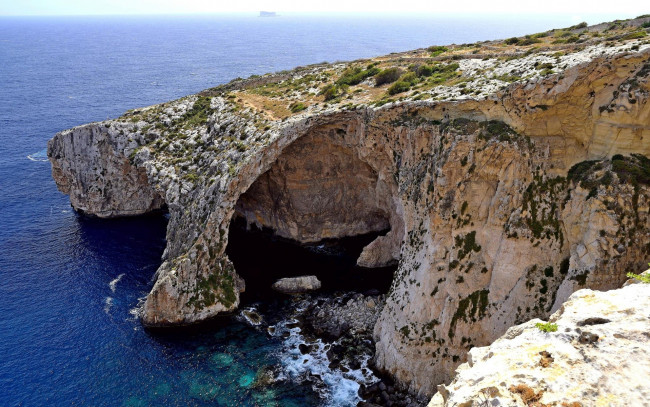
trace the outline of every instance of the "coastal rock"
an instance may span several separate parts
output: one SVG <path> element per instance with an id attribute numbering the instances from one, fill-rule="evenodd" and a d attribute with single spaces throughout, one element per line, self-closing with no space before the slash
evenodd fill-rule
<path id="1" fill-rule="evenodd" d="M 627 36 L 639 25 L 628 25 L 617 42 L 605 40 L 612 30 L 575 44 L 547 44 L 546 48 L 518 48 L 506 54 L 503 43 L 478 44 L 476 55 L 454 46 L 446 57 L 426 66 L 449 73 L 447 82 L 439 83 L 441 72 L 396 98 L 364 82 L 350 87 L 347 95 L 326 101 L 320 91 L 356 68 L 367 69 L 368 61 L 302 67 L 291 72 L 237 81 L 165 104 L 134 110 L 115 120 L 93 123 L 58 133 L 47 146 L 55 180 L 76 210 L 104 217 L 140 214 L 167 207 L 169 214 L 166 250 L 140 317 L 146 326 L 171 326 L 195 323 L 237 309 L 244 284 L 226 253 L 230 223 L 236 217 L 302 243 L 388 230 L 364 248 L 356 263 L 367 268 L 399 263 L 391 289 L 373 332 L 376 343 L 376 366 L 422 395 L 432 395 L 440 383 L 448 382 L 470 348 L 489 344 L 514 325 L 535 317 L 546 318 L 575 291 L 582 288 L 612 289 L 622 285 L 627 271 L 644 266 L 650 253 L 650 161 L 650 44 Z M 429 51 L 421 50 L 374 59 L 383 69 L 395 66 L 406 69 L 432 63 Z M 514 70 L 520 79 L 506 77 Z"/>
<path id="2" fill-rule="evenodd" d="M 273 289 L 279 292 L 287 294 L 295 294 L 308 292 L 320 289 L 321 283 L 316 276 L 299 276 L 301 277 L 283 278 L 275 282 L 272 286 Z"/>
<path id="3" fill-rule="evenodd" d="M 604 292 L 583 289 L 574 293 L 549 320 L 558 330 L 546 333 L 536 326 L 543 321 L 536 319 L 509 329 L 504 335 L 489 346 L 470 349 L 467 362 L 459 366 L 454 380 L 448 385 L 437 386 L 439 391 L 429 403 L 429 407 L 470 405 L 527 406 L 533 401 L 540 405 L 587 406 L 650 406 L 650 388 L 646 383 L 650 373 L 650 317 L 647 311 L 650 307 L 650 284 L 634 284 L 623 288 Z"/>
<path id="4" fill-rule="evenodd" d="M 364 336 L 371 335 L 374 327 L 385 304 L 385 296 L 381 295 L 375 296 L 367 296 L 360 294 L 355 294 L 329 299 L 322 299 L 309 306 L 304 314 L 306 327 L 318 336 L 332 340 L 337 339 L 347 333 Z"/>

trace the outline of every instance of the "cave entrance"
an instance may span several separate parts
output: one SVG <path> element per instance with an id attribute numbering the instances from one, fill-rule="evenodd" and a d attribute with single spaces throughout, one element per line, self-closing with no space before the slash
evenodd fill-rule
<path id="1" fill-rule="evenodd" d="M 263 173 L 237 201 L 229 232 L 227 253 L 239 275 L 246 281 L 246 290 L 241 301 L 255 300 L 272 294 L 271 284 L 281 278 L 316 274 L 322 284 L 321 293 L 340 290 L 366 292 L 370 291 L 387 292 L 391 283 L 396 264 L 394 247 L 390 247 L 395 240 L 392 224 L 396 216 L 390 187 L 368 163 L 359 158 L 353 147 L 346 145 L 339 129 L 331 128 L 313 132 L 302 137 L 285 149 L 267 172 Z"/>

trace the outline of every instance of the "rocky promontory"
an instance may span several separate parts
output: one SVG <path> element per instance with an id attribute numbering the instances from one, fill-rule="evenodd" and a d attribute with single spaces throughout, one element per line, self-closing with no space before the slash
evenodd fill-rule
<path id="1" fill-rule="evenodd" d="M 526 406 L 530 405 L 561 406 L 650 406 L 650 387 L 647 382 L 650 372 L 650 284 L 634 284 L 621 289 L 602 292 L 585 289 L 575 292 L 546 323 L 537 319 L 509 328 L 503 336 L 489 346 L 470 349 L 467 362 L 458 367 L 454 381 L 448 385 L 441 385 L 428 407 L 484 405 L 489 406 Z"/>
<path id="2" fill-rule="evenodd" d="M 58 133 L 47 145 L 53 177 L 77 211 L 101 217 L 132 216 L 165 209 L 169 214 L 166 250 L 140 317 L 146 326 L 178 326 L 199 322 L 237 308 L 246 285 L 226 253 L 231 220 L 237 219 L 302 244 L 378 232 L 378 237 L 363 249 L 356 264 L 368 268 L 399 264 L 374 331 L 377 366 L 413 391 L 429 396 L 450 379 L 472 348 L 488 345 L 513 326 L 534 318 L 547 319 L 578 289 L 612 289 L 620 287 L 628 270 L 640 270 L 650 255 L 650 44 L 646 37 L 650 16 L 592 26 L 582 25 L 504 40 L 433 47 L 364 60 L 302 67 L 290 71 L 242 79 L 171 102 L 130 111 L 119 118 L 81 126 Z"/>

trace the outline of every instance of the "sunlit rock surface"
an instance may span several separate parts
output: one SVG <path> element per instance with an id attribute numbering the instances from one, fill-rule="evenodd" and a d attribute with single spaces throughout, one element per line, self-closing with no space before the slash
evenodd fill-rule
<path id="1" fill-rule="evenodd" d="M 429 407 L 482 405 L 499 406 L 526 406 L 533 401 L 544 405 L 581 406 L 650 406 L 650 388 L 647 383 L 650 370 L 650 284 L 633 284 L 624 288 L 603 292 L 585 289 L 575 292 L 548 321 L 558 327 L 556 332 L 545 332 L 536 327 L 543 321 L 536 319 L 510 328 L 504 335 L 489 346 L 470 349 L 467 361 L 459 367 L 452 384 L 439 386 L 439 391 L 430 402 Z"/>

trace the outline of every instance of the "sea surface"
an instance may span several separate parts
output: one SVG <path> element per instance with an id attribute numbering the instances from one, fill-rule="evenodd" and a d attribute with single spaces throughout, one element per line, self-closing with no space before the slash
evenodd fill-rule
<path id="1" fill-rule="evenodd" d="M 321 15 L 285 15 L 272 19 L 243 14 L 239 15 L 131 17 L 0 17 L 0 406 L 250 406 L 355 405 L 358 400 L 354 379 L 330 376 L 326 361 L 311 358 L 305 362 L 294 346 L 301 338 L 295 333 L 273 336 L 240 318 L 218 323 L 203 329 L 162 333 L 143 330 L 135 313 L 150 287 L 165 245 L 165 216 L 109 220 L 87 219 L 74 214 L 67 197 L 56 190 L 45 154 L 46 143 L 56 132 L 83 123 L 116 117 L 129 109 L 171 100 L 233 79 L 325 61 L 349 60 L 434 45 L 510 37 L 574 24 L 582 20 L 575 16 L 541 16 Z M 273 369 L 281 380 L 267 386 L 257 386 L 255 381 L 264 370 Z M 295 378 L 306 370 L 325 378 L 319 387 Z M 634 16 L 588 16 L 588 22 Z"/>

